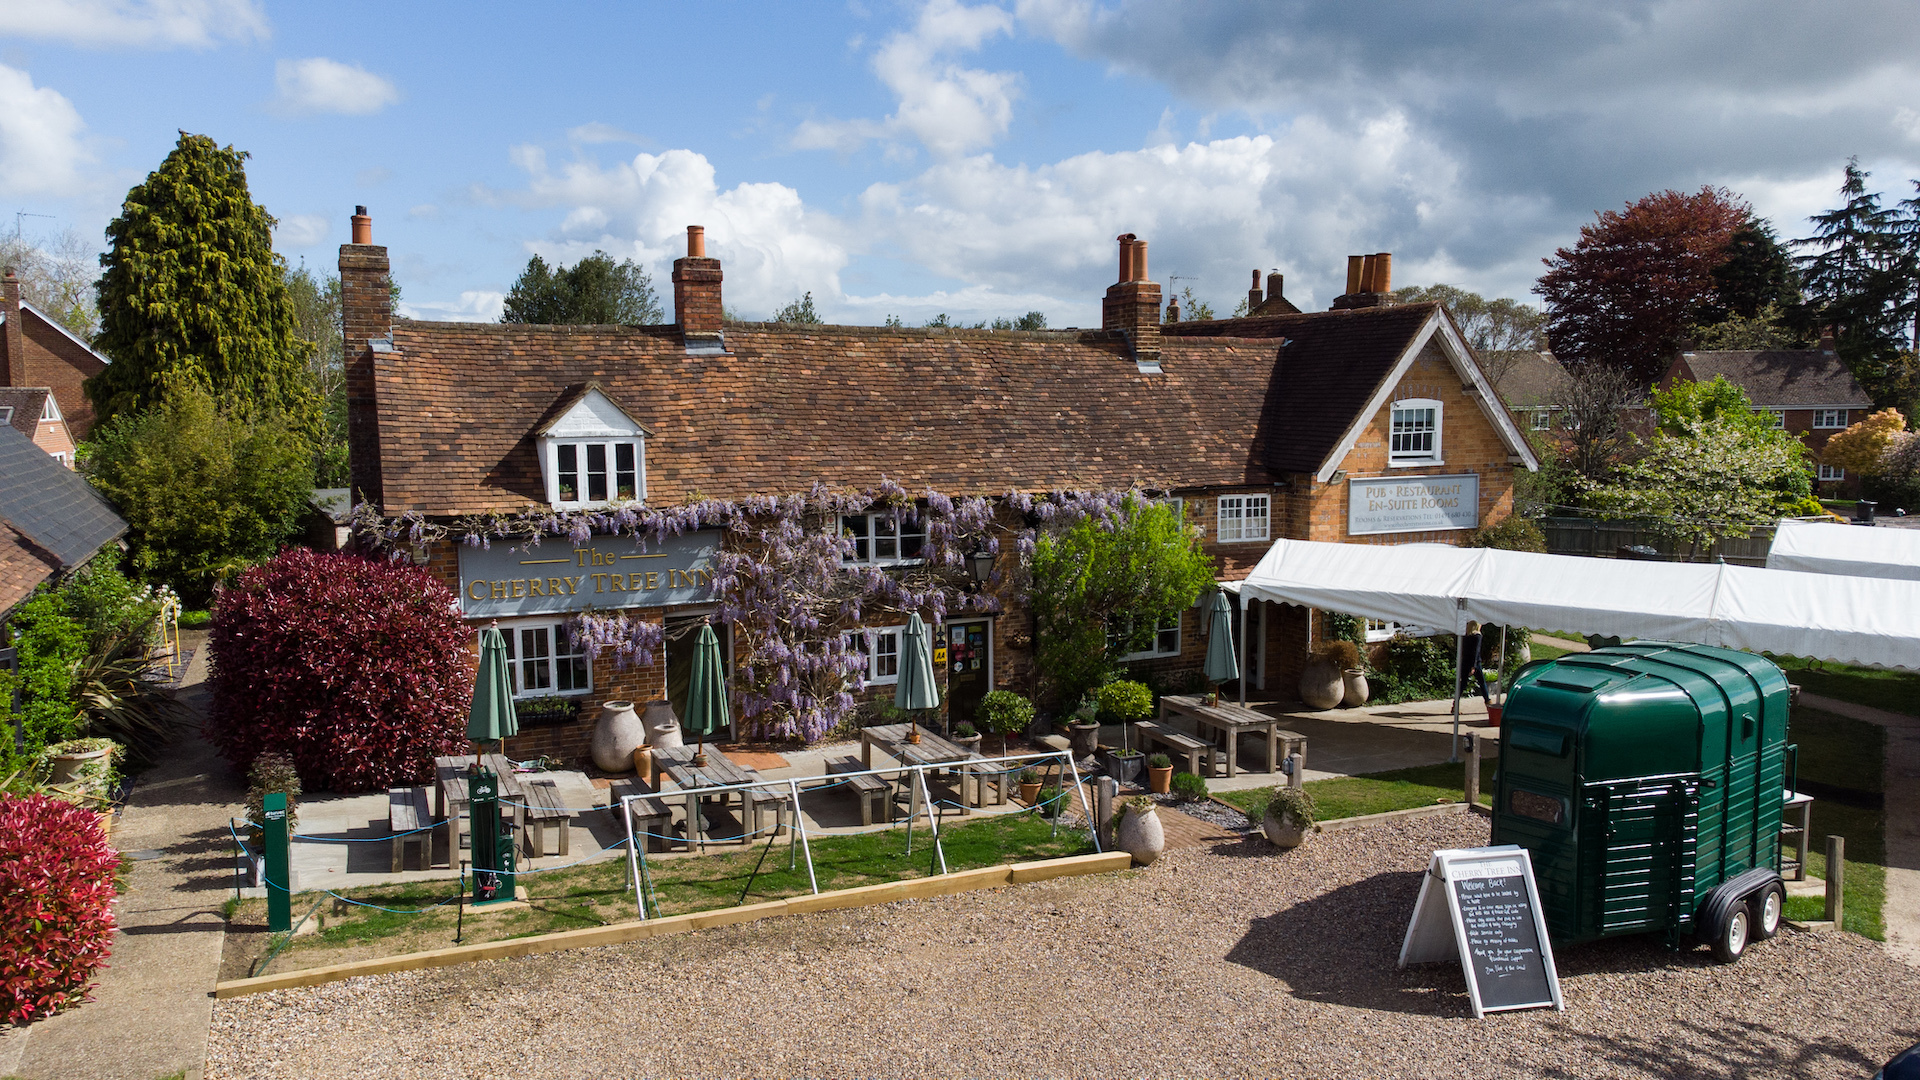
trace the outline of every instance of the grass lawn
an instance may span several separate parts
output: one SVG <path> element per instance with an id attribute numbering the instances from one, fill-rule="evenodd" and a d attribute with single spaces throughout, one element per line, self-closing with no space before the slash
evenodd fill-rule
<path id="1" fill-rule="evenodd" d="M 452 945 L 458 904 L 444 902 L 458 893 L 453 881 L 366 886 L 341 893 L 372 907 L 349 907 L 339 914 L 324 893 L 300 893 L 292 899 L 295 924 L 313 908 L 324 927 L 319 933 L 292 939 L 266 970 L 279 972 Z M 804 857 L 789 871 L 787 838 L 781 837 L 770 852 L 764 843 L 741 849 L 725 844 L 704 855 L 652 856 L 648 866 L 661 913 L 670 915 L 804 895 L 810 891 Z M 631 921 L 638 917 L 634 896 L 626 888 L 627 861 L 623 859 L 519 877 L 531 898 L 527 909 L 494 913 L 468 911 L 461 943 L 477 943 Z M 898 829 L 812 839 L 814 867 L 822 891 L 929 876 L 936 871 L 930 830 L 916 830 L 912 855 L 906 853 L 907 833 Z M 1062 827 L 1057 838 L 1050 835 L 1050 823 L 1035 814 L 999 815 L 963 825 L 942 825 L 942 842 L 950 871 L 1080 854 L 1093 850 L 1085 834 Z M 247 900 L 231 905 L 229 921 L 241 933 L 229 935 L 247 955 L 227 957 L 222 978 L 243 977 L 280 941 L 264 932 L 265 900 Z M 749 877 L 764 851 L 765 859 L 749 888 Z"/>
<path id="2" fill-rule="evenodd" d="M 1429 805 L 1439 802 L 1458 802 L 1464 795 L 1464 765 L 1441 763 L 1365 775 L 1311 781 L 1304 785 L 1315 801 L 1318 819 L 1324 821 Z M 1262 788 L 1218 793 L 1216 797 L 1240 809 L 1256 822 L 1264 815 L 1270 790 Z M 1482 786 L 1481 804 L 1490 806 L 1496 760 L 1484 759 L 1481 764 Z"/>
<path id="3" fill-rule="evenodd" d="M 1555 659 L 1572 654 L 1573 650 L 1565 649 L 1543 644 L 1537 639 L 1530 643 L 1531 656 L 1534 660 Z"/>
<path id="4" fill-rule="evenodd" d="M 1920 715 L 1920 673 L 1863 668 L 1839 663 L 1784 656 L 1768 656 L 1786 672 L 1790 681 L 1801 686 L 1810 693 L 1908 715 Z"/>
<path id="5" fill-rule="evenodd" d="M 1803 785 L 1818 785 L 1812 813 L 1808 871 L 1811 876 L 1825 877 L 1825 838 L 1832 834 L 1846 839 L 1846 861 L 1844 929 L 1884 941 L 1883 907 L 1885 900 L 1885 815 L 1878 801 L 1883 789 L 1885 733 L 1878 725 L 1798 707 L 1790 720 L 1789 737 L 1799 748 L 1799 777 Z M 1790 898 L 1787 908 L 1788 918 L 1815 920 L 1824 918 L 1824 902 L 1820 897 Z"/>

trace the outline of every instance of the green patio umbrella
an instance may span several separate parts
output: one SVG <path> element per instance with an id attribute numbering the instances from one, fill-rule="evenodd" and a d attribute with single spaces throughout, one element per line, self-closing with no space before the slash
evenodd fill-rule
<path id="1" fill-rule="evenodd" d="M 726 684 L 726 672 L 718 637 L 709 622 L 701 626 L 690 673 L 686 704 L 680 712 L 682 730 L 694 734 L 698 741 L 694 765 L 704 767 L 707 761 L 703 746 L 705 737 L 731 723 Z"/>
<path id="2" fill-rule="evenodd" d="M 930 640 L 924 623 L 918 613 L 912 613 L 903 637 L 894 701 L 895 706 L 910 711 L 910 729 L 909 742 L 918 742 L 917 722 L 912 714 L 918 710 L 939 708 L 940 702 L 939 692 L 934 679 Z"/>
<path id="3" fill-rule="evenodd" d="M 1223 591 L 1215 591 L 1210 604 L 1209 644 L 1203 674 L 1213 684 L 1234 680 L 1241 676 L 1233 639 L 1231 606 Z"/>
<path id="4" fill-rule="evenodd" d="M 478 668 L 467 728 L 468 739 L 476 743 L 499 742 L 518 733 L 518 724 L 514 703 L 506 641 L 496 624 L 488 626 L 480 636 Z"/>

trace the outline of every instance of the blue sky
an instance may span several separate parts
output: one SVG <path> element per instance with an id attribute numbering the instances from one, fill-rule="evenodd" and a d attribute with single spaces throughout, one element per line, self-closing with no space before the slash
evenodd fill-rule
<path id="1" fill-rule="evenodd" d="M 1844 159 L 1853 154 L 1900 198 L 1920 171 L 1920 14 L 1906 1 L 1556 4 L 1533 0 L 1358 5 L 1281 0 L 1248 5 L 1050 0 L 822 5 L 381 3 L 281 4 L 241 0 L 19 0 L 0 9 L 0 205 L 30 236 L 70 228 L 95 243 L 129 187 L 159 163 L 183 128 L 247 150 L 253 195 L 282 221 L 276 244 L 290 261 L 331 268 L 354 204 L 368 205 L 416 317 L 489 319 L 531 252 L 567 262 L 599 248 L 646 263 L 663 289 L 686 224 L 703 224 L 727 271 L 726 300 L 743 317 L 760 317 L 806 290 L 834 322 L 920 321 L 943 311 L 968 321 L 1043 309 L 1055 326 L 1093 324 L 1113 269 L 1113 236 L 1130 230 L 1151 242 L 1153 276 L 1230 310 L 1254 268 L 1283 270 L 1296 303 L 1323 308 L 1340 289 L 1347 253 L 1394 251 L 1397 284 L 1445 281 L 1523 299 L 1545 256 L 1600 210 L 1662 188 L 1726 184 L 1796 237 L 1807 214 L 1832 204 Z"/>

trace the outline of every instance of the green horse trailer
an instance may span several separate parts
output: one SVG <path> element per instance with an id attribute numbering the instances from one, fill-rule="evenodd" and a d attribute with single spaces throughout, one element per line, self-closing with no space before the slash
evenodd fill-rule
<path id="1" fill-rule="evenodd" d="M 1675 948 L 1687 937 L 1705 939 L 1722 962 L 1737 960 L 1750 940 L 1765 940 L 1777 931 L 1784 899 L 1779 836 L 1792 747 L 1787 742 L 1790 687 L 1779 667 L 1757 655 L 1699 645 L 1643 641 L 1527 665 L 1514 677 L 1504 712 L 1491 841 L 1529 849 L 1551 938 L 1562 945 L 1617 935 L 1662 932 Z"/>

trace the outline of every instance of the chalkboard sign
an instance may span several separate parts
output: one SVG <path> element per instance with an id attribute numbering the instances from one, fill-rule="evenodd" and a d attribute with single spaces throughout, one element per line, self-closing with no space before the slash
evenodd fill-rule
<path id="1" fill-rule="evenodd" d="M 1516 845 L 1473 849 L 1450 849 L 1435 852 L 1420 892 L 1401 952 L 1400 966 L 1459 958 L 1465 969 L 1470 998 L 1476 1018 L 1493 1011 L 1541 1007 L 1564 1008 L 1528 852 Z"/>

